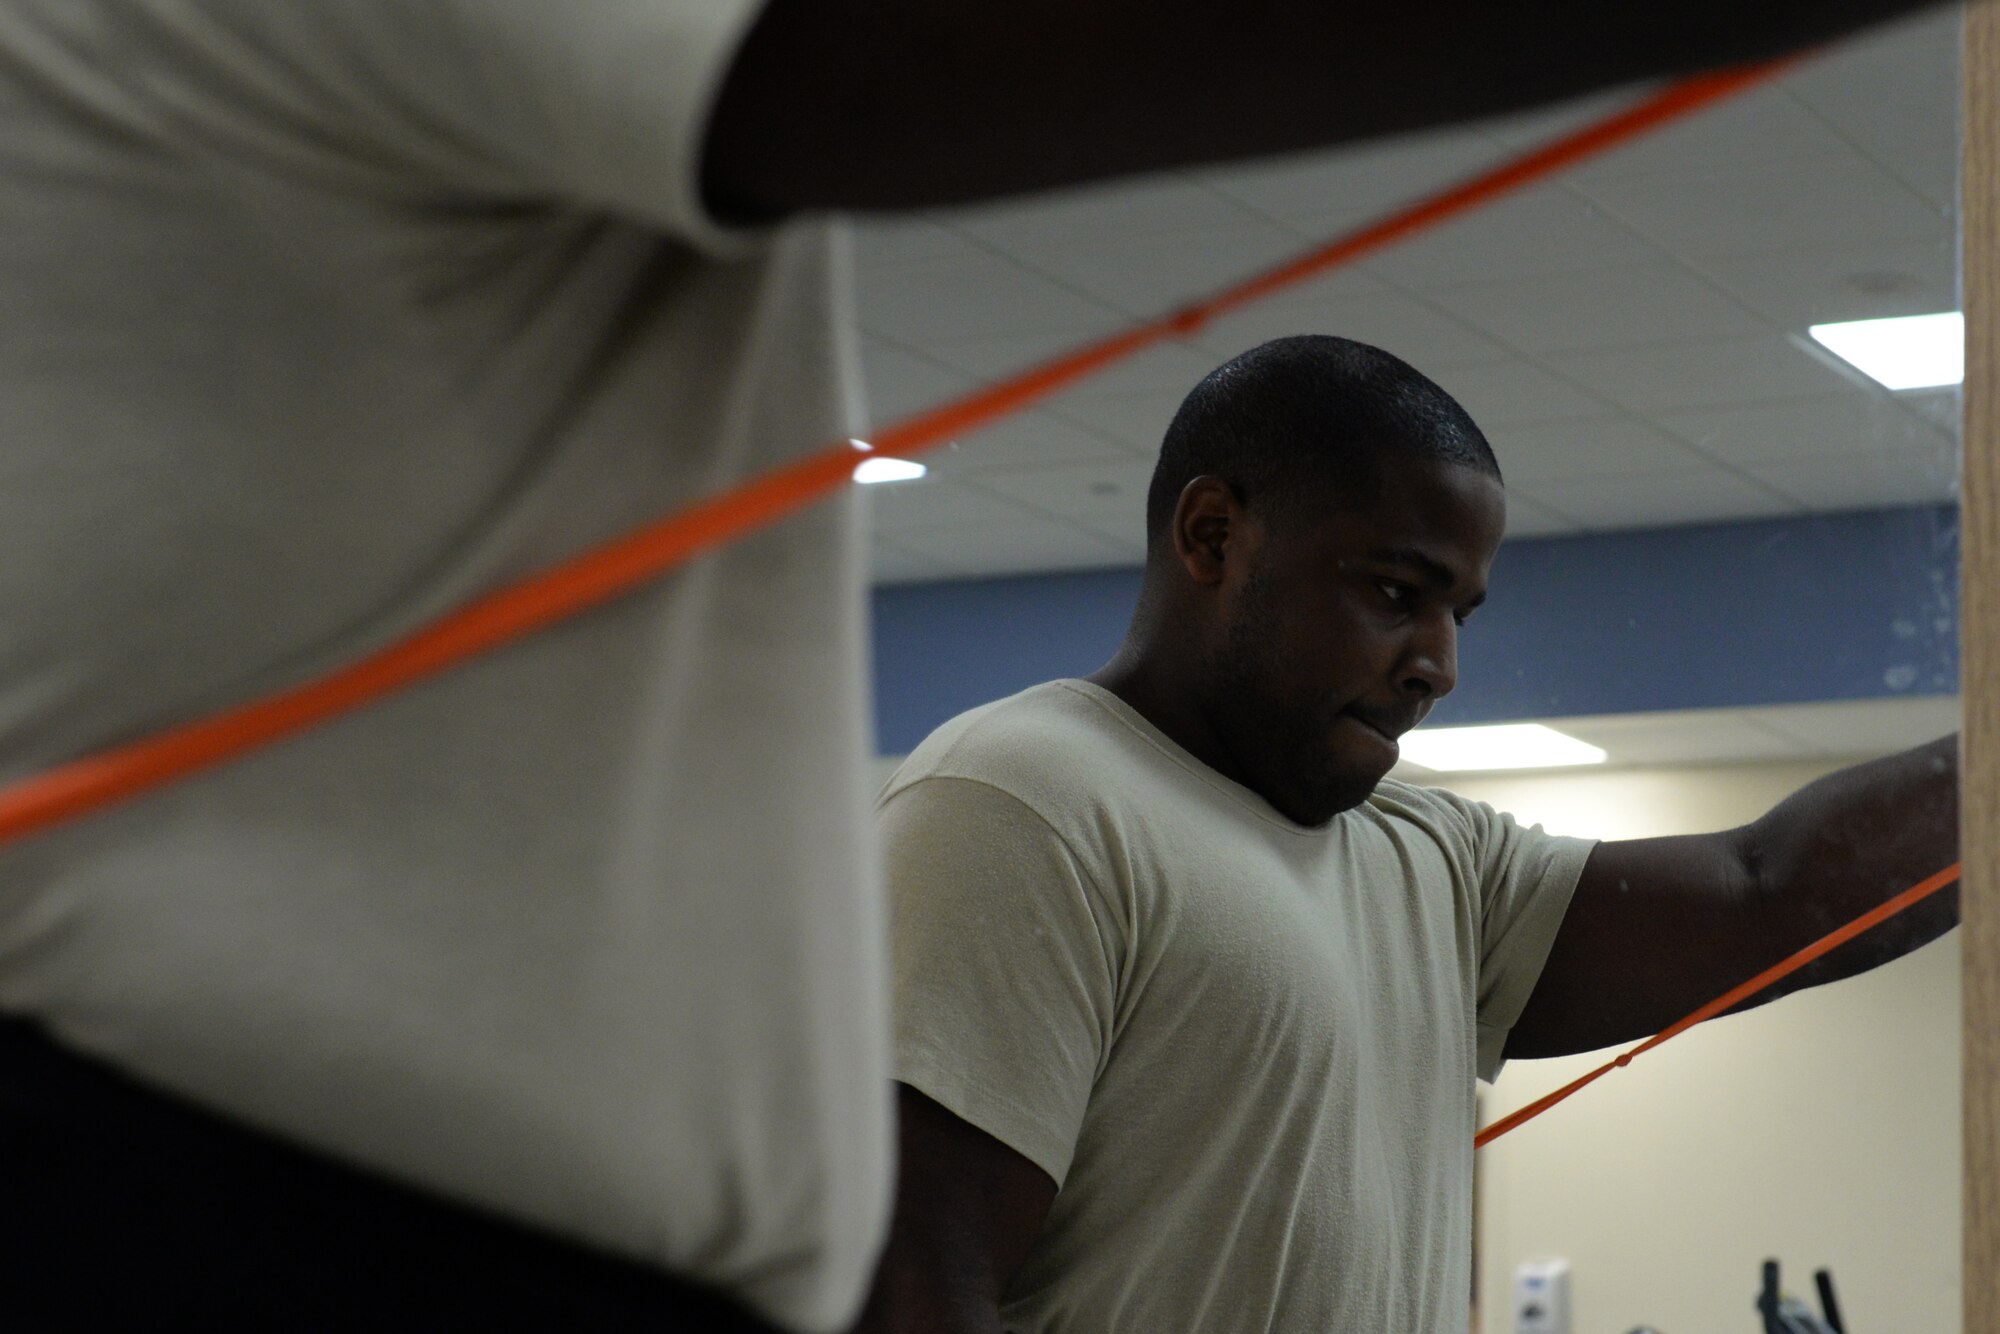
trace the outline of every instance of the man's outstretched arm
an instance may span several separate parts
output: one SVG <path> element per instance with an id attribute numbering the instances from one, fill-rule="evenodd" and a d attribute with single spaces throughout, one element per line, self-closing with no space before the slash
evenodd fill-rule
<path id="1" fill-rule="evenodd" d="M 1592 853 L 1538 985 L 1508 1042 L 1509 1057 L 1555 1056 L 1647 1036 L 1958 859 L 1958 738 L 1949 737 L 1894 757 L 1844 770 L 1808 785 L 1753 824 L 1718 834 L 1603 843 Z M 1939 937 L 1958 921 L 1958 893 L 1954 886 L 1856 939 L 1750 1003 L 1864 971 Z"/>
<path id="2" fill-rule="evenodd" d="M 1183 0 L 771 0 L 741 50 L 712 117 L 703 177 L 710 202 L 724 215 L 761 218 L 805 208 L 890 209 L 947 204 L 1131 173 L 1315 147 L 1519 109 L 1627 82 L 1773 56 L 1926 7 L 1935 0 L 1686 0 L 1665 6 L 1565 0 L 1529 5 L 1476 0 L 1310 4 L 1273 0 L 1196 5 Z"/>

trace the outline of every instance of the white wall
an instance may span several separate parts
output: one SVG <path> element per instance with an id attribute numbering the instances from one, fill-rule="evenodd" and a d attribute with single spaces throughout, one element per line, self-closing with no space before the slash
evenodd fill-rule
<path id="1" fill-rule="evenodd" d="M 1575 1334 L 1618 1334 L 1648 1324 L 1667 1334 L 1753 1334 L 1761 1328 L 1750 1306 L 1764 1257 L 1783 1260 L 1789 1289 L 1809 1294 L 1813 1268 L 1830 1265 L 1853 1334 L 1945 1334 L 1959 1330 L 1960 1187 L 1958 938 L 1954 935 L 1887 968 L 1689 1032 L 1488 1147 L 1481 1155 L 1480 1262 L 1485 1334 L 1512 1334 L 1508 1287 L 1516 1263 L 1558 1255 L 1574 1265 Z M 1795 764 L 1453 781 L 1450 786 L 1561 832 L 1627 838 L 1721 828 L 1751 819 L 1822 770 Z M 1487 1122 L 1600 1064 L 1606 1055 L 1512 1064 L 1483 1099 Z"/>

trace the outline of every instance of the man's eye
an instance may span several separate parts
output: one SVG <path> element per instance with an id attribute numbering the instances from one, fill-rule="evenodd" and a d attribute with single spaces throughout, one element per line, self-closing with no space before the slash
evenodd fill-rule
<path id="1" fill-rule="evenodd" d="M 1379 582 L 1378 587 L 1386 599 L 1391 602 L 1399 605 L 1407 603 L 1411 599 L 1412 590 L 1406 586 L 1389 582 Z"/>

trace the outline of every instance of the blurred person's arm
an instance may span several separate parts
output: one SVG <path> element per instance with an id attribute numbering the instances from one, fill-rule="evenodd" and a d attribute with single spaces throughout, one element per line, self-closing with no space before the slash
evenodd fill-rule
<path id="1" fill-rule="evenodd" d="M 940 205 L 1139 172 L 1304 149 L 1518 110 L 1627 82 L 1762 59 L 1836 38 L 1870 23 L 1928 8 L 1936 0 L 1774 0 L 1750 5 L 1700 0 L 1649 6 L 1570 0 L 1526 6 L 1481 0 L 1310 5 L 1274 0 L 1195 6 L 1176 0 L 1039 0 L 1005 5 L 954 0 L 771 0 L 738 54 L 710 122 L 703 176 L 706 196 L 725 215 L 762 218 L 808 208 L 891 209 Z"/>

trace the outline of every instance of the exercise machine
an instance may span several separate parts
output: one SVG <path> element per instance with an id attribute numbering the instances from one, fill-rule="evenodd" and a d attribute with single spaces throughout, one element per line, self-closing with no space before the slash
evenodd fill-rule
<path id="1" fill-rule="evenodd" d="M 1821 1312 L 1815 1314 L 1801 1301 L 1782 1292 L 1779 1278 L 1780 1264 L 1774 1259 L 1765 1261 L 1762 1267 L 1762 1285 L 1754 1304 L 1763 1322 L 1763 1334 L 1849 1334 L 1842 1318 L 1829 1270 L 1822 1268 L 1814 1274 Z M 1649 1326 L 1632 1330 L 1628 1334 L 1661 1334 Z"/>
<path id="2" fill-rule="evenodd" d="M 1779 1263 L 1774 1259 L 1763 1262 L 1762 1285 L 1756 1304 L 1764 1323 L 1764 1334 L 1848 1334 L 1840 1313 L 1829 1269 L 1819 1269 L 1814 1275 L 1820 1303 L 1820 1313 L 1816 1316 L 1800 1301 L 1782 1293 L 1779 1280 Z"/>

